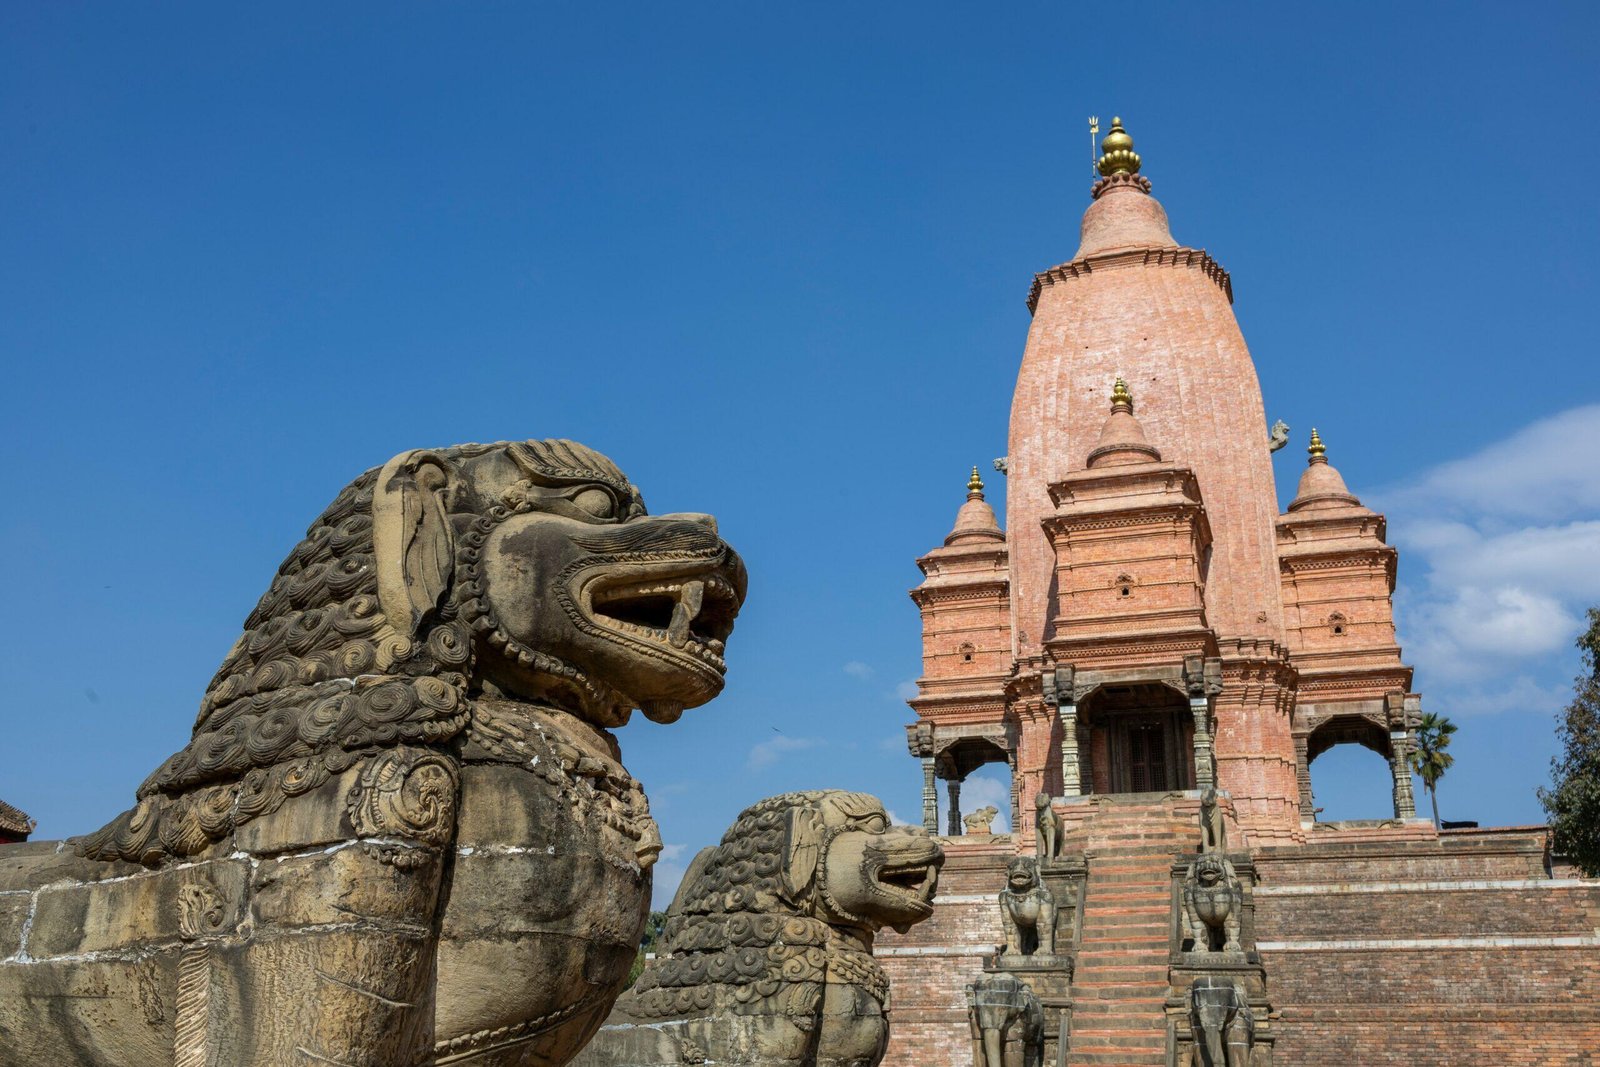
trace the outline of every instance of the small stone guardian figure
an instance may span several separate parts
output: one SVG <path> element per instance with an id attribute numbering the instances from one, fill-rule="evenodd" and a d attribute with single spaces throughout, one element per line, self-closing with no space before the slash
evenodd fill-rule
<path id="1" fill-rule="evenodd" d="M 1006 887 L 998 894 L 1006 940 L 1005 955 L 1018 956 L 1054 956 L 1056 949 L 1056 906 L 1051 893 L 1041 882 L 1036 859 L 1019 855 L 1008 862 Z"/>
<path id="2" fill-rule="evenodd" d="M 1187 869 L 1182 889 L 1182 902 L 1187 951 L 1240 953 L 1240 918 L 1243 902 L 1242 889 L 1232 866 L 1221 853 L 1207 852 L 1198 857 Z"/>
<path id="3" fill-rule="evenodd" d="M 1038 862 L 1044 864 L 1059 857 L 1063 825 L 1060 816 L 1054 811 L 1049 792 L 1039 792 L 1035 798 L 1036 812 L 1036 850 Z"/>
<path id="4" fill-rule="evenodd" d="M 1209 786 L 1202 794 L 1199 812 L 1199 823 L 1201 835 L 1201 853 L 1215 852 L 1222 853 L 1227 852 L 1226 829 L 1218 803 L 1218 796 L 1215 788 Z"/>
<path id="5" fill-rule="evenodd" d="M 1196 979 L 1189 993 L 1190 1022 L 1193 1041 L 1187 1063 L 1189 1067 L 1250 1067 L 1252 1046 L 1254 1042 L 1254 1019 L 1244 992 L 1234 983 L 1219 977 L 1203 976 Z"/>
<path id="6" fill-rule="evenodd" d="M 966 835 L 989 835 L 993 833 L 992 823 L 998 814 L 998 808 L 990 804 L 965 816 L 963 820 Z"/>
<path id="7" fill-rule="evenodd" d="M 974 1067 L 1006 1067 L 1004 1052 L 1007 1037 L 1015 1030 L 1020 1038 L 1023 1067 L 1042 1067 L 1044 1050 L 1044 1020 L 1042 1006 L 1037 996 L 1027 984 L 1011 973 L 985 973 L 968 987 L 969 1017 L 974 1049 Z"/>

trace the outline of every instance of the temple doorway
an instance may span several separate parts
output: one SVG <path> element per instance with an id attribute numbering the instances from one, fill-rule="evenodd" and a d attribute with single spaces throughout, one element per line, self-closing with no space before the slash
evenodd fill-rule
<path id="1" fill-rule="evenodd" d="M 1086 778 L 1094 793 L 1147 793 L 1193 789 L 1193 719 L 1184 696 L 1167 686 L 1156 684 L 1106 685 L 1087 698 L 1080 711 L 1088 729 L 1090 773 Z"/>

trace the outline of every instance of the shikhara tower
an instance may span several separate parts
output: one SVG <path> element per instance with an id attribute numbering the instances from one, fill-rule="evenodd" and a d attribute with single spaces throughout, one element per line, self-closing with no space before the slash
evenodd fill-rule
<path id="1" fill-rule="evenodd" d="M 1027 301 L 1032 317 L 1010 414 L 1005 532 L 1001 531 L 975 470 L 952 533 L 918 563 L 926 577 L 912 594 L 922 613 L 925 662 L 908 741 L 924 770 L 924 822 L 937 832 L 936 778 L 948 782 L 950 834 L 959 832 L 959 782 L 983 763 L 1006 761 L 1012 770 L 1012 825 L 1024 834 L 1032 827 L 1033 798 L 1159 793 L 1216 786 L 1230 795 L 1237 823 L 1252 846 L 1305 841 L 1314 822 L 1309 762 L 1333 743 L 1360 742 L 1391 760 L 1395 818 L 1416 817 L 1405 757 L 1421 703 L 1395 641 L 1391 605 L 1397 553 L 1384 542 L 1384 521 L 1349 493 L 1316 436 L 1297 497 L 1284 515 L 1278 512 L 1261 387 L 1233 312 L 1231 277 L 1208 253 L 1177 243 L 1119 119 L 1105 139 L 1078 249 L 1068 262 L 1037 275 Z"/>

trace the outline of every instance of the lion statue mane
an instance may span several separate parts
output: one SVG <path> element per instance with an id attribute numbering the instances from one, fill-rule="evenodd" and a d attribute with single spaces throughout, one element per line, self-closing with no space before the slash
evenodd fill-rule
<path id="1" fill-rule="evenodd" d="M 649 516 L 638 491 L 606 456 L 568 440 L 532 440 L 405 452 L 345 486 L 286 559 L 205 693 L 190 741 L 143 782 L 133 808 L 80 840 L 15 846 L 0 859 L 0 902 L 26 900 L 27 923 L 0 906 L 0 1061 L 87 1065 L 236 1063 L 389 1067 L 566 1063 L 599 1024 L 624 983 L 645 918 L 660 834 L 610 732 L 637 710 L 666 723 L 723 688 L 725 644 L 746 591 L 743 565 L 706 514 Z"/>
<path id="2" fill-rule="evenodd" d="M 903 932 L 929 916 L 944 853 L 921 828 L 891 826 L 881 800 L 866 794 L 831 790 L 789 793 L 764 800 L 744 810 L 716 846 L 703 850 L 693 861 L 668 912 L 658 956 L 649 962 L 574 1067 L 651 1067 L 695 1063 L 870 1067 L 880 1061 L 888 1040 L 888 982 L 872 955 L 873 937 L 885 925 Z"/>

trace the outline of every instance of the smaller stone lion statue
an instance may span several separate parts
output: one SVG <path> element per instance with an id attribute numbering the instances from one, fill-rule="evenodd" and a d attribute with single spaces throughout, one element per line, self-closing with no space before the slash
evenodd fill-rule
<path id="1" fill-rule="evenodd" d="M 660 955 L 649 963 L 573 1067 L 671 1067 L 693 1063 L 803 1067 L 872 1067 L 880 1062 L 888 1041 L 888 980 L 871 954 L 875 933 L 886 926 L 902 932 L 928 917 L 944 853 L 922 828 L 892 827 L 882 803 L 871 795 L 839 791 L 794 792 L 766 799 L 743 811 L 718 845 L 702 851 L 692 863 L 669 910 Z"/>
<path id="2" fill-rule="evenodd" d="M 1059 858 L 1063 831 L 1063 821 L 1053 808 L 1050 793 L 1041 792 L 1036 795 L 1035 802 L 1036 814 L 1035 827 L 1037 860 L 1042 863 Z"/>
<path id="3" fill-rule="evenodd" d="M 992 825 L 993 821 L 998 815 L 998 808 L 990 804 L 965 816 L 963 820 L 965 835 L 988 835 L 993 833 Z"/>
<path id="4" fill-rule="evenodd" d="M 1006 1067 L 1004 1052 L 1008 1037 L 1014 1036 L 1020 1041 L 1023 1067 L 1043 1067 L 1044 1043 L 1044 1013 L 1038 997 L 1024 981 L 1007 972 L 985 973 L 968 987 L 969 1021 L 973 1039 L 975 1067 Z"/>
<path id="5" fill-rule="evenodd" d="M 1240 884 L 1231 864 L 1219 853 L 1203 853 L 1187 869 L 1182 889 L 1183 912 L 1186 939 L 1185 950 L 1195 952 L 1241 952 L 1240 925 L 1243 897 Z"/>
<path id="6" fill-rule="evenodd" d="M 1033 955 L 1054 956 L 1056 948 L 1056 906 L 1052 895 L 1040 879 L 1037 862 L 1032 858 L 1018 855 L 1008 862 L 1006 887 L 998 895 L 1006 938 L 1005 955 Z"/>

